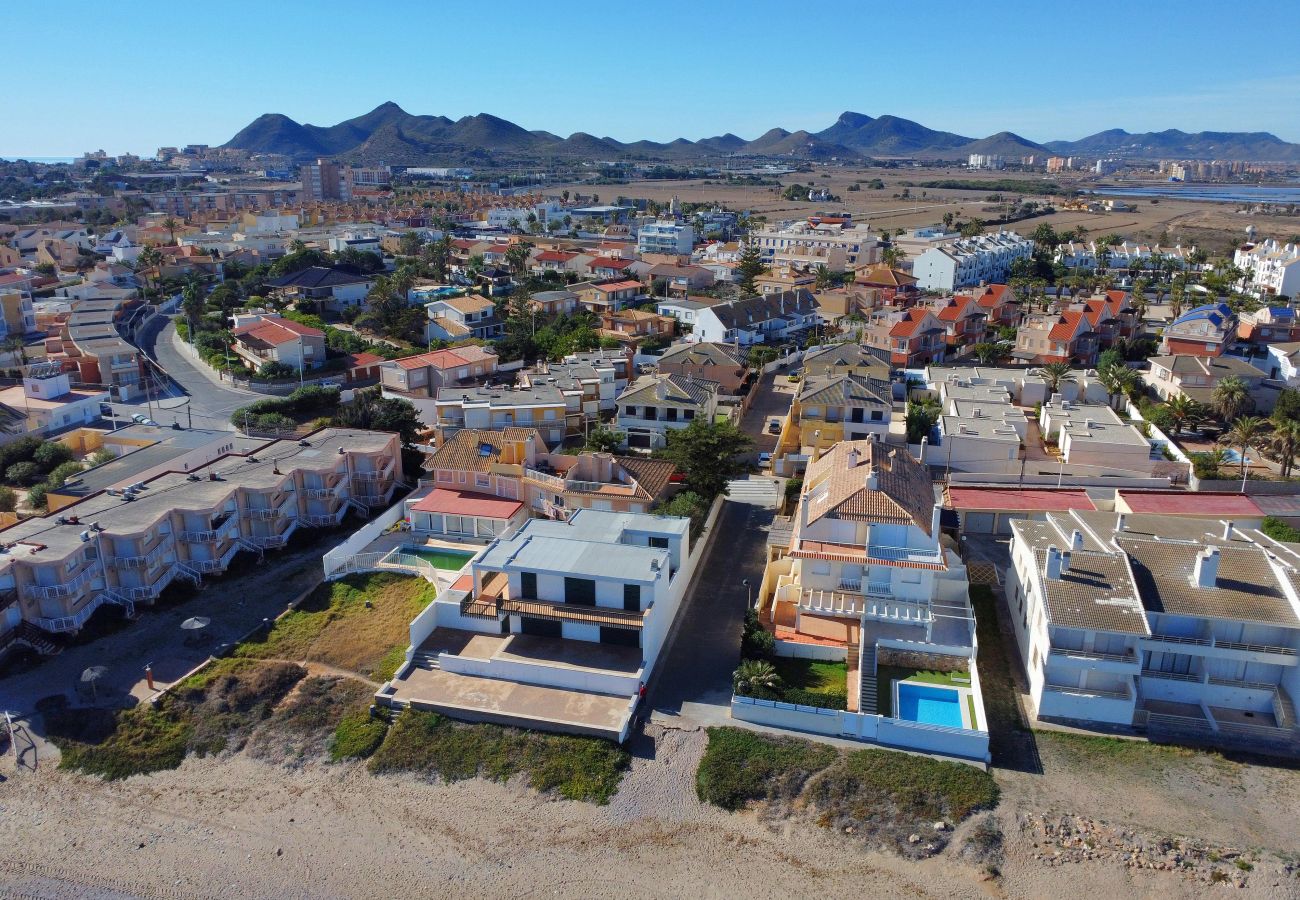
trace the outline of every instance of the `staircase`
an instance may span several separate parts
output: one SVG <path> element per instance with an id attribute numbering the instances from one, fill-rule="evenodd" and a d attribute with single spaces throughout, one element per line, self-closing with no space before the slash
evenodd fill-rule
<path id="1" fill-rule="evenodd" d="M 347 503 L 354 508 L 363 519 L 368 519 L 370 515 L 370 507 L 355 498 L 348 498 Z"/>
<path id="2" fill-rule="evenodd" d="M 41 655 L 46 656 L 54 655 L 62 651 L 62 647 L 51 642 L 43 631 L 29 622 L 22 620 L 14 630 L 14 642 L 27 645 Z"/>
<path id="3" fill-rule="evenodd" d="M 197 588 L 202 586 L 202 573 L 197 569 L 184 562 L 178 562 L 177 567 L 178 573 L 180 577 L 185 578 L 193 582 L 194 586 Z"/>
<path id="4" fill-rule="evenodd" d="M 264 559 L 264 549 L 249 539 L 242 536 L 235 537 L 235 542 L 240 548 L 257 554 L 260 561 Z"/>
<path id="5" fill-rule="evenodd" d="M 111 590 L 105 590 L 103 596 L 105 601 L 123 607 L 125 617 L 129 619 L 134 617 L 135 613 L 135 605 L 133 601 L 116 593 Z"/>
<path id="6" fill-rule="evenodd" d="M 413 655 L 412 662 L 415 667 L 430 670 L 436 670 L 440 669 L 440 664 L 436 653 L 418 651 Z"/>
<path id="7" fill-rule="evenodd" d="M 861 648 L 859 678 L 859 713 L 866 715 L 878 715 L 877 688 L 877 652 L 875 643 L 864 643 Z"/>

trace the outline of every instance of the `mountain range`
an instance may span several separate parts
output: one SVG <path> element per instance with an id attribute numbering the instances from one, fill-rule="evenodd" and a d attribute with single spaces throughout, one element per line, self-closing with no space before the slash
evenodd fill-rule
<path id="1" fill-rule="evenodd" d="M 931 129 L 913 121 L 889 115 L 873 117 L 851 111 L 843 113 L 832 125 L 816 133 L 775 128 L 750 141 L 729 133 L 696 141 L 681 139 L 666 143 L 643 140 L 629 143 L 581 132 L 564 137 L 544 131 L 529 131 L 509 121 L 484 113 L 455 120 L 442 116 L 412 115 L 390 100 L 364 115 L 329 126 L 303 125 L 280 113 L 263 114 L 241 130 L 223 146 L 252 152 L 283 154 L 299 159 L 336 156 L 350 162 L 402 165 L 439 164 L 483 164 L 528 158 L 602 160 L 629 159 L 681 161 L 733 155 L 793 158 L 811 160 L 911 157 L 964 160 L 971 152 L 1014 157 L 1039 154 L 1288 161 L 1300 161 L 1300 144 L 1288 143 L 1269 133 L 1206 132 L 1190 133 L 1172 130 L 1137 135 L 1115 128 L 1074 141 L 1052 141 L 1039 145 L 1007 130 L 979 139 Z"/>

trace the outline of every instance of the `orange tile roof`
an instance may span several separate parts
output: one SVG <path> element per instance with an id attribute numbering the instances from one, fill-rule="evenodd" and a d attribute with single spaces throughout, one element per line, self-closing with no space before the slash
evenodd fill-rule
<path id="1" fill-rule="evenodd" d="M 909 337 L 913 335 L 918 327 L 928 315 L 928 311 L 920 308 L 914 308 L 906 311 L 903 317 L 891 327 L 889 334 L 892 337 Z"/>
<path id="2" fill-rule="evenodd" d="M 1080 325 L 1084 318 L 1084 313 L 1079 311 L 1068 311 L 1060 314 L 1057 323 L 1051 328 L 1048 339 L 1066 341 L 1073 339 L 1080 332 Z"/>

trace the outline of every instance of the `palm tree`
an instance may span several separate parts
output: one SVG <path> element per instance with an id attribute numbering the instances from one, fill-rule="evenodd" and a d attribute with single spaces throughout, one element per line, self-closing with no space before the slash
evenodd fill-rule
<path id="1" fill-rule="evenodd" d="M 1205 411 L 1201 404 L 1184 395 L 1174 395 L 1164 406 L 1170 422 L 1174 426 L 1174 436 L 1181 434 L 1184 429 L 1194 428 L 1204 417 Z"/>
<path id="2" fill-rule="evenodd" d="M 1246 476 L 1248 451 L 1253 447 L 1259 446 L 1268 428 L 1268 423 L 1263 419 L 1258 417 L 1244 416 L 1233 421 L 1231 428 L 1219 439 L 1225 444 L 1238 448 L 1241 460 L 1241 474 L 1244 481 Z"/>
<path id="3" fill-rule="evenodd" d="M 757 692 L 777 692 L 781 686 L 781 680 L 774 667 L 769 662 L 762 660 L 743 660 L 738 668 L 733 674 L 733 687 L 735 694 L 752 696 Z"/>
<path id="4" fill-rule="evenodd" d="M 179 223 L 174 217 L 168 216 L 161 222 L 162 226 L 168 230 L 169 236 L 169 245 L 175 245 L 175 233 Z"/>
<path id="5" fill-rule="evenodd" d="M 906 253 L 902 249 L 892 243 L 882 251 L 881 258 L 883 263 L 890 269 L 897 269 L 898 267 L 906 257 Z"/>
<path id="6" fill-rule="evenodd" d="M 1276 455 L 1281 466 L 1281 475 L 1285 478 L 1290 476 L 1297 452 L 1300 452 L 1300 421 L 1274 418 L 1272 422 L 1273 432 L 1271 443 L 1271 448 Z"/>
<path id="7" fill-rule="evenodd" d="M 1047 385 L 1049 395 L 1058 393 L 1062 384 L 1075 382 L 1075 378 L 1068 363 L 1064 362 L 1052 362 L 1039 367 L 1034 373 L 1044 379 Z"/>
<path id="8" fill-rule="evenodd" d="M 1107 392 L 1110 405 L 1114 407 L 1116 398 L 1126 396 L 1140 380 L 1136 371 L 1123 365 L 1106 366 L 1098 372 L 1098 380 Z"/>
<path id="9" fill-rule="evenodd" d="M 815 288 L 820 291 L 829 289 L 834 286 L 836 280 L 833 274 L 826 265 L 822 264 L 817 266 L 815 277 Z"/>
<path id="10" fill-rule="evenodd" d="M 1244 381 L 1236 376 L 1228 376 L 1221 379 L 1213 389 L 1212 400 L 1214 408 L 1224 423 L 1230 423 L 1254 408 L 1254 402 Z"/>
<path id="11" fill-rule="evenodd" d="M 2 346 L 6 353 L 18 353 L 22 365 L 27 364 L 27 359 L 25 349 L 25 341 L 21 336 L 13 335 L 5 338 Z"/>
<path id="12" fill-rule="evenodd" d="M 973 345 L 972 354 L 984 365 L 993 365 L 1010 355 L 1010 346 L 1008 342 L 1001 341 L 983 342 Z"/>

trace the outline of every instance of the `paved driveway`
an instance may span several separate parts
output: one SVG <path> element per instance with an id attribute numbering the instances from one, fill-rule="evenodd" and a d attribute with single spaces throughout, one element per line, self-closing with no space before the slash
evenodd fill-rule
<path id="1" fill-rule="evenodd" d="M 728 720 L 732 674 L 738 664 L 744 613 L 748 599 L 745 578 L 756 592 L 764 571 L 766 536 L 775 511 L 751 504 L 726 500 L 716 526 L 717 536 L 708 556 L 701 563 L 693 591 L 685 599 L 679 612 L 676 631 L 658 663 L 657 673 L 649 687 L 649 700 L 657 719 L 669 721 L 678 716 L 691 720 L 691 724 L 720 724 Z"/>
<path id="2" fill-rule="evenodd" d="M 778 435 L 768 433 L 768 422 L 782 419 L 788 414 L 793 398 L 795 385 L 789 384 L 786 372 L 776 371 L 763 376 L 753 389 L 757 392 L 741 423 L 741 428 L 754 439 L 758 452 L 773 452 L 776 447 Z"/>

